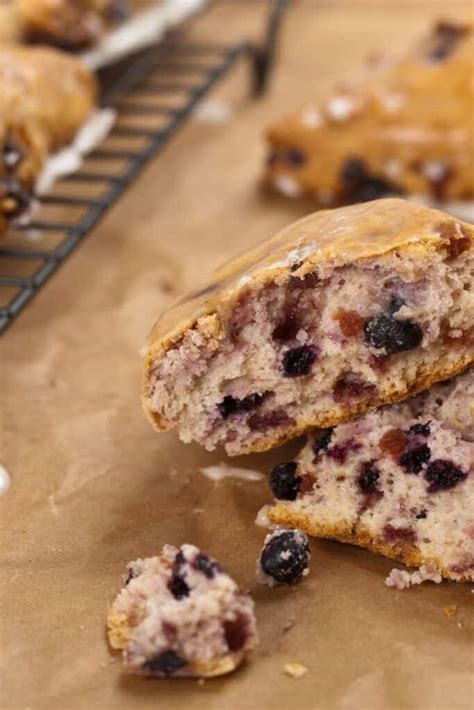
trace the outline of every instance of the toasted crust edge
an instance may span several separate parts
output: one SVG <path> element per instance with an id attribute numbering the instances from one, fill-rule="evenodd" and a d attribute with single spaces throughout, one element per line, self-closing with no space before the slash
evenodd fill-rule
<path id="1" fill-rule="evenodd" d="M 294 511 L 290 506 L 282 502 L 278 502 L 268 510 L 268 518 L 272 523 L 299 529 L 314 537 L 330 539 L 358 546 L 391 559 L 396 560 L 409 566 L 418 567 L 422 565 L 434 565 L 439 571 L 443 578 L 459 582 L 474 582 L 474 574 L 456 574 L 450 571 L 439 558 L 423 556 L 418 547 L 406 542 L 401 542 L 391 545 L 378 538 L 374 538 L 367 528 L 358 524 L 355 528 L 348 524 L 340 523 L 332 525 L 319 524 L 303 513 Z"/>
<path id="2" fill-rule="evenodd" d="M 214 661 L 195 663 L 191 664 L 185 668 L 183 672 L 170 677 L 204 677 L 208 678 L 215 677 L 232 672 L 244 662 L 248 654 L 252 651 L 256 644 L 256 640 L 254 643 L 244 651 L 232 653 Z M 116 650 L 124 650 L 131 637 L 132 628 L 128 621 L 127 615 L 123 613 L 119 614 L 114 612 L 112 607 L 107 618 L 107 623 L 109 642 L 112 648 Z M 149 676 L 150 674 L 128 665 L 124 658 L 123 664 L 125 670 L 129 673 L 137 675 Z"/>

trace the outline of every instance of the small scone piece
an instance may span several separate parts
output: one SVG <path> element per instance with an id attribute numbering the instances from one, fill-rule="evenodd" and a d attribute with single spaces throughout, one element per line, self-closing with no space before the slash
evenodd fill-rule
<path id="1" fill-rule="evenodd" d="M 414 52 L 399 62 L 382 61 L 368 69 L 361 80 L 341 86 L 326 98 L 307 105 L 303 110 L 276 123 L 268 132 L 269 152 L 264 182 L 290 197 L 308 196 L 323 206 L 360 202 L 390 195 L 419 195 L 433 201 L 466 201 L 474 199 L 474 94 L 472 86 L 472 69 L 474 62 L 474 25 L 444 21 L 438 23 L 429 39 L 419 43 Z"/>
<path id="2" fill-rule="evenodd" d="M 324 431 L 313 432 L 296 462 L 285 462 L 274 469 L 270 481 L 273 493 L 279 498 L 267 513 L 271 522 L 298 528 L 311 535 L 330 538 L 358 545 L 413 566 L 425 565 L 429 569 L 436 569 L 446 578 L 458 581 L 474 581 L 474 369 L 448 382 L 435 385 L 428 391 L 410 400 L 372 413 L 355 422 Z"/>
<path id="3" fill-rule="evenodd" d="M 254 250 L 218 270 L 213 280 L 204 288 L 185 297 L 159 319 L 149 338 L 144 363 L 143 404 L 156 430 L 165 431 L 177 426 L 183 441 L 196 440 L 210 450 L 223 443 L 229 455 L 266 450 L 314 426 L 327 427 L 350 420 L 382 404 L 399 401 L 463 370 L 474 357 L 473 227 L 422 205 L 397 199 L 387 199 L 314 214 L 300 220 Z"/>
<path id="4" fill-rule="evenodd" d="M 185 544 L 178 549 L 166 544 L 160 556 L 138 560 L 129 564 L 125 586 L 113 604 L 108 617 L 109 640 L 112 648 L 123 649 L 124 665 L 127 671 L 140 675 L 162 677 L 180 676 L 211 677 L 231 672 L 240 664 L 257 643 L 257 635 L 253 601 L 248 594 L 240 591 L 236 583 L 221 568 L 218 562 L 204 554 L 196 546 Z"/>

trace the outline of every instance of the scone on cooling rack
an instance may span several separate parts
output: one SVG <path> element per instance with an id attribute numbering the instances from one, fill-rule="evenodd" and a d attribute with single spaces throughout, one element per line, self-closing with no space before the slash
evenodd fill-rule
<path id="1" fill-rule="evenodd" d="M 51 45 L 67 50 L 76 51 L 90 47 L 99 41 L 106 32 L 115 28 L 136 12 L 152 6 L 159 6 L 162 0 L 72 0 L 9 0 L 4 0 L 0 4 L 0 43 L 13 42 L 21 42 Z"/>
<path id="2" fill-rule="evenodd" d="M 128 4 L 126 0 L 57 0 L 16 0 L 23 28 L 24 38 L 28 41 L 53 45 L 66 49 L 79 49 L 89 46 L 99 39 L 105 29 L 126 16 Z"/>
<path id="3" fill-rule="evenodd" d="M 93 74 L 76 59 L 53 49 L 5 46 L 0 50 L 0 234 L 5 231 L 8 223 L 20 217 L 28 208 L 34 192 L 34 186 L 48 155 L 69 143 L 82 124 L 88 119 L 96 104 L 97 88 Z"/>
<path id="4" fill-rule="evenodd" d="M 420 43 L 410 55 L 398 63 L 386 62 L 367 70 L 365 80 L 343 86 L 324 99 L 310 103 L 299 112 L 275 123 L 268 132 L 269 151 L 264 182 L 291 197 L 310 196 L 323 206 L 366 201 L 390 195 L 420 196 L 435 203 L 462 201 L 453 208 L 466 211 L 466 201 L 474 200 L 474 92 L 472 75 L 474 60 L 474 25 L 465 23 L 444 21 L 437 24 L 428 38 Z"/>
<path id="5" fill-rule="evenodd" d="M 474 294 L 472 290 L 474 227 L 419 204 L 397 199 L 387 199 L 312 214 L 287 228 L 252 251 L 221 267 L 206 286 L 184 297 L 158 320 L 150 335 L 145 350 L 143 394 L 144 409 L 158 432 L 177 428 L 183 441 L 195 440 L 211 450 L 222 444 L 230 455 L 268 449 L 314 426 L 326 427 L 349 421 L 382 404 L 399 401 L 463 370 L 473 361 Z"/>
<path id="6" fill-rule="evenodd" d="M 124 667 L 128 672 L 146 676 L 165 677 L 187 676 L 206 677 L 218 676 L 232 671 L 241 664 L 257 643 L 257 635 L 253 601 L 248 594 L 241 592 L 233 579 L 222 570 L 218 562 L 203 553 L 193 545 L 185 544 L 178 549 L 166 544 L 160 556 L 138 560 L 128 565 L 128 573 L 125 585 L 112 606 L 108 617 L 109 639 L 113 648 L 123 650 Z"/>
<path id="7" fill-rule="evenodd" d="M 266 514 L 273 523 L 298 528 L 312 535 L 352 543 L 413 566 L 427 565 L 436 569 L 446 578 L 458 581 L 474 581 L 474 369 L 452 380 L 433 386 L 429 391 L 403 403 L 381 409 L 352 423 L 310 433 L 307 444 L 295 461 L 281 463 L 272 471 L 270 482 L 276 501 Z"/>

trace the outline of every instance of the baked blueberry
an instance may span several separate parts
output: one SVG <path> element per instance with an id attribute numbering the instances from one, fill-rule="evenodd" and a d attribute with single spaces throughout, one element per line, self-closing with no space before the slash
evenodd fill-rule
<path id="1" fill-rule="evenodd" d="M 380 198 L 389 194 L 401 194 L 401 189 L 383 178 L 370 172 L 367 168 L 363 161 L 357 158 L 351 158 L 343 164 L 340 174 L 340 178 L 342 186 L 343 199 L 352 202 L 365 202 Z"/>
<path id="2" fill-rule="evenodd" d="M 418 423 L 411 426 L 408 431 L 409 433 L 416 434 L 420 435 L 424 437 L 428 437 L 430 433 L 430 421 L 423 423 Z"/>
<path id="3" fill-rule="evenodd" d="M 380 477 L 380 473 L 372 460 L 368 462 L 364 462 L 361 467 L 361 471 L 358 478 L 358 485 L 361 491 L 366 494 L 380 494 L 381 492 L 378 487 L 378 481 Z"/>
<path id="4" fill-rule="evenodd" d="M 300 318 L 296 308 L 291 308 L 285 313 L 272 332 L 272 338 L 277 342 L 284 343 L 295 339 L 299 329 L 300 329 Z"/>
<path id="5" fill-rule="evenodd" d="M 392 354 L 413 349 L 422 343 L 423 336 L 423 332 L 417 324 L 408 320 L 403 321 L 398 320 L 388 313 L 383 313 L 367 319 L 364 326 L 364 338 L 366 343 L 374 348 L 384 350 L 386 354 Z"/>
<path id="6" fill-rule="evenodd" d="M 301 482 L 301 477 L 296 476 L 297 464 L 294 462 L 285 462 L 274 467 L 271 473 L 269 481 L 270 487 L 275 497 L 282 500 L 295 500 L 297 496 Z"/>
<path id="7" fill-rule="evenodd" d="M 203 553 L 199 553 L 196 557 L 193 563 L 193 567 L 198 570 L 204 573 L 207 578 L 211 579 L 215 576 L 216 572 L 220 571 L 220 567 L 217 561 L 210 558 Z"/>
<path id="8" fill-rule="evenodd" d="M 313 446 L 313 450 L 315 454 L 317 454 L 328 449 L 334 431 L 334 427 L 324 429 L 318 439 L 314 442 Z"/>
<path id="9" fill-rule="evenodd" d="M 314 348 L 310 346 L 301 346 L 287 351 L 283 358 L 283 367 L 285 375 L 289 377 L 298 377 L 307 375 L 310 371 L 313 364 L 316 358 L 316 354 Z"/>
<path id="10" fill-rule="evenodd" d="M 437 459 L 428 466 L 425 472 L 424 477 L 430 484 L 428 488 L 429 493 L 450 489 L 466 478 L 468 475 L 450 461 L 441 459 Z"/>
<path id="11" fill-rule="evenodd" d="M 403 453 L 399 459 L 399 465 L 408 473 L 418 474 L 426 463 L 430 460 L 431 454 L 430 448 L 425 444 L 412 448 Z"/>
<path id="12" fill-rule="evenodd" d="M 171 675 L 186 665 L 186 661 L 182 658 L 173 650 L 168 650 L 153 658 L 146 661 L 143 665 L 143 669 L 161 675 Z"/>
<path id="13" fill-rule="evenodd" d="M 245 646 L 245 644 L 248 638 L 248 625 L 247 620 L 243 615 L 238 614 L 235 619 L 228 619 L 223 622 L 224 633 L 227 645 L 230 651 L 238 651 Z"/>
<path id="14" fill-rule="evenodd" d="M 291 584 L 300 579 L 306 572 L 309 566 L 310 554 L 308 539 L 305 534 L 297 530 L 277 530 L 267 536 L 260 557 L 261 579 L 272 586 L 276 582 L 283 584 Z"/>
<path id="15" fill-rule="evenodd" d="M 183 578 L 178 574 L 175 571 L 168 583 L 168 588 L 174 597 L 179 600 L 189 595 L 190 590 L 187 584 Z"/>
<path id="16" fill-rule="evenodd" d="M 306 156 L 300 149 L 295 147 L 292 147 L 282 152 L 282 159 L 287 163 L 293 166 L 298 167 L 303 165 L 307 160 Z"/>
<path id="17" fill-rule="evenodd" d="M 236 398 L 229 395 L 225 396 L 222 402 L 218 404 L 218 409 L 221 415 L 225 419 L 234 414 L 244 412 L 248 412 L 258 407 L 263 402 L 263 394 L 255 393 L 241 399 Z"/>

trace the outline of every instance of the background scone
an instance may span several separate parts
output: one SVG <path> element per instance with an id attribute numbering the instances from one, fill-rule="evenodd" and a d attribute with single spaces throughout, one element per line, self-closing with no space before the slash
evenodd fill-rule
<path id="1" fill-rule="evenodd" d="M 332 95 L 275 124 L 268 132 L 269 153 L 265 181 L 290 197 L 308 195 L 322 205 L 361 202 L 389 195 L 420 195 L 436 201 L 465 201 L 474 199 L 474 94 L 472 86 L 472 69 L 474 62 L 474 30 L 472 24 L 445 21 L 437 24 L 429 38 L 421 43 L 409 57 L 397 63 L 385 61 L 367 70 L 365 80 L 341 87 Z"/>
<path id="2" fill-rule="evenodd" d="M 20 216 L 28 207 L 34 191 L 34 185 L 49 154 L 68 144 L 93 111 L 97 98 L 97 85 L 93 74 L 75 58 L 50 48 L 26 48 L 11 46 L 0 48 L 0 232 L 5 230 L 8 222 Z"/>
<path id="3" fill-rule="evenodd" d="M 18 10 L 22 21 L 24 36 L 27 41 L 50 44 L 66 49 L 79 49 L 90 45 L 98 40 L 107 27 L 122 18 L 128 3 L 121 0 L 68 0 L 17 0 Z"/>
<path id="4" fill-rule="evenodd" d="M 130 672 L 141 675 L 158 677 L 189 676 L 211 677 L 227 673 L 239 666 L 258 641 L 252 600 L 248 594 L 239 591 L 237 584 L 222 570 L 218 562 L 204 554 L 193 545 L 185 544 L 178 549 L 166 544 L 160 556 L 129 563 L 125 586 L 113 604 L 108 617 L 109 639 L 113 648 L 123 649 L 124 666 Z"/>
<path id="5" fill-rule="evenodd" d="M 433 565 L 444 577 L 459 581 L 474 581 L 474 369 L 451 381 L 433 386 L 430 391 L 404 403 L 381 409 L 355 422 L 312 434 L 296 462 L 282 463 L 273 470 L 270 481 L 273 492 L 278 499 L 267 513 L 272 522 L 299 528 L 312 535 L 331 538 L 359 545 L 410 565 Z"/>
<path id="6" fill-rule="evenodd" d="M 474 228 L 420 205 L 393 198 L 309 215 L 242 257 L 219 269 L 208 286 L 182 299 L 157 322 L 149 338 L 144 362 L 143 405 L 156 429 L 163 432 L 177 426 L 183 441 L 196 440 L 210 450 L 222 443 L 229 454 L 265 450 L 314 426 L 333 426 L 387 402 L 398 401 L 462 370 L 473 360 L 474 296 L 472 292 Z"/>

